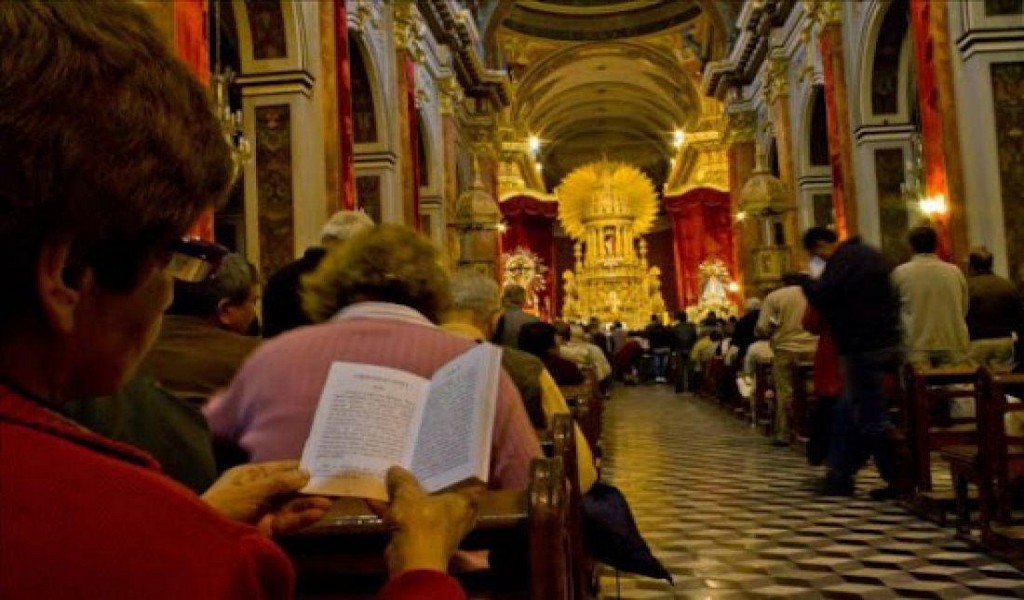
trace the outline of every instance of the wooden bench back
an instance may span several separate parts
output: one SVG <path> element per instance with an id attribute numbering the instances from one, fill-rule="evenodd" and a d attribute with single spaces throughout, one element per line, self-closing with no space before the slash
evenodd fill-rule
<path id="1" fill-rule="evenodd" d="M 909 365 L 904 368 L 905 395 L 902 408 L 905 427 L 915 466 L 915 485 L 919 491 L 932 491 L 931 453 L 947 446 L 977 443 L 976 419 L 967 417 L 953 418 L 948 416 L 950 401 L 957 398 L 973 398 L 978 370 L 971 368 L 919 368 Z"/>
<path id="2" fill-rule="evenodd" d="M 773 369 L 771 362 L 756 362 L 755 367 L 754 422 L 763 433 L 770 434 L 774 425 L 776 400 Z"/>
<path id="3" fill-rule="evenodd" d="M 805 442 L 810 438 L 810 422 L 809 418 L 810 412 L 816 400 L 813 384 L 814 370 L 814 361 L 800 361 L 795 364 L 791 372 L 793 395 L 791 406 L 791 428 L 798 441 Z"/>
<path id="4" fill-rule="evenodd" d="M 1009 518 L 1012 482 L 1024 475 L 1024 435 L 1011 435 L 1006 430 L 1006 418 L 1008 414 L 1024 413 L 1024 403 L 1009 403 L 1007 393 L 1024 400 L 1024 374 L 994 374 L 984 367 L 978 371 L 976 387 L 976 402 L 978 417 L 978 465 L 981 476 L 989 482 L 995 494 L 995 512 L 997 521 L 1005 521 Z"/>

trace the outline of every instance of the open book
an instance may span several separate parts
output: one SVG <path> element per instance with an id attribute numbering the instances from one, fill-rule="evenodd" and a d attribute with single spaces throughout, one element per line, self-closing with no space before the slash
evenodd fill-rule
<path id="1" fill-rule="evenodd" d="M 413 472 L 429 493 L 469 480 L 487 481 L 492 435 L 501 369 L 501 349 L 484 342 L 446 364 L 429 380 L 401 370 L 357 363 L 337 362 L 332 364 L 301 459 L 301 466 L 312 474 L 303 493 L 387 500 L 385 477 L 387 469 L 396 464 Z"/>

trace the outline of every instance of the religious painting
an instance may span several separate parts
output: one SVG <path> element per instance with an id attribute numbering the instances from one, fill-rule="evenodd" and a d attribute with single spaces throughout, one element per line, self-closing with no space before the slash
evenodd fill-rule
<path id="1" fill-rule="evenodd" d="M 871 84 L 871 104 L 873 113 L 880 115 L 894 115 L 899 113 L 900 56 L 907 36 L 909 24 L 909 12 L 907 0 L 895 0 L 890 6 L 884 18 L 876 43 Z"/>
<path id="2" fill-rule="evenodd" d="M 352 112 L 353 116 L 354 138 L 355 143 L 373 143 L 378 141 L 377 128 L 372 83 L 361 46 L 355 36 L 350 36 L 349 45 Z"/>
<path id="3" fill-rule="evenodd" d="M 1012 278 L 1019 282 L 1024 268 L 1024 204 L 1021 200 L 1024 193 L 1024 62 L 1000 63 L 991 65 L 995 119 L 998 144 L 998 160 L 1001 187 L 1009 272 Z"/>
<path id="4" fill-rule="evenodd" d="M 1024 0 L 985 0 L 985 15 L 990 17 L 999 16 L 1007 16 L 1018 15 L 1024 13 Z"/>
<path id="5" fill-rule="evenodd" d="M 381 184 L 379 176 L 357 176 L 356 182 L 357 206 L 367 214 L 372 219 L 374 223 L 381 223 Z"/>
<path id="6" fill-rule="evenodd" d="M 292 150 L 290 105 L 285 104 L 256 107 L 254 112 L 256 141 L 255 160 L 257 188 L 261 271 L 266 276 L 294 259 L 294 221 L 292 179 Z"/>
<path id="7" fill-rule="evenodd" d="M 822 193 L 812 195 L 813 223 L 815 227 L 820 227 L 833 228 L 835 224 L 835 213 L 831 193 Z"/>
<path id="8" fill-rule="evenodd" d="M 280 0 L 245 0 L 245 6 L 252 38 L 253 50 L 253 57 L 258 60 L 286 58 L 287 54 L 287 45 L 283 10 Z"/>
<path id="9" fill-rule="evenodd" d="M 910 213 L 901 187 L 905 181 L 904 162 L 904 151 L 899 148 L 886 148 L 875 150 L 875 163 L 881 234 L 881 250 L 888 260 L 896 264 L 903 262 L 909 258 L 910 252 L 906 237 L 910 227 Z"/>

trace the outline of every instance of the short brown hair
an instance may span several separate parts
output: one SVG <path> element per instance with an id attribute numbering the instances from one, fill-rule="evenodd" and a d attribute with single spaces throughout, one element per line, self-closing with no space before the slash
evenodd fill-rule
<path id="1" fill-rule="evenodd" d="M 204 209 L 221 200 L 235 172 L 231 152 L 213 115 L 204 90 L 166 46 L 145 10 L 131 2 L 51 2 L 25 0 L 0 3 L 0 253 L 13 268 L 6 276 L 5 294 L 0 294 L 0 327 L 35 307 L 33 272 L 40 248 L 50 239 L 70 240 L 69 277 L 74 278 L 87 267 L 93 269 L 98 284 L 113 291 L 128 292 L 137 286 L 142 275 L 168 241 L 183 235 Z"/>
<path id="2" fill-rule="evenodd" d="M 450 278 L 440 263 L 438 250 L 430 240 L 406 226 L 383 224 L 358 234 L 342 246 L 330 249 L 318 268 L 303 279 L 303 306 L 308 315 L 316 322 L 326 321 L 342 308 L 360 301 L 379 301 L 400 304 L 413 308 L 435 323 L 439 323 L 441 315 L 451 307 Z"/>

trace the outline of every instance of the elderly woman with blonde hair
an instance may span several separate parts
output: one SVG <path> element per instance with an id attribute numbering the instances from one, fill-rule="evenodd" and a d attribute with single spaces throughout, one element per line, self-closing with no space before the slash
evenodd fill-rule
<path id="1" fill-rule="evenodd" d="M 204 409 L 214 433 L 234 440 L 256 460 L 300 458 L 332 362 L 356 362 L 399 369 L 428 378 L 441 366 L 475 346 L 473 341 L 442 331 L 436 324 L 450 304 L 449 276 L 440 265 L 438 251 L 429 240 L 404 226 L 380 225 L 351 239 L 346 245 L 330 251 L 315 272 L 306 277 L 304 300 L 307 312 L 319 324 L 290 331 L 264 344 L 243 367 L 228 390 Z M 493 433 L 489 485 L 493 488 L 526 489 L 530 460 L 540 456 L 539 443 L 512 380 L 502 375 Z"/>

